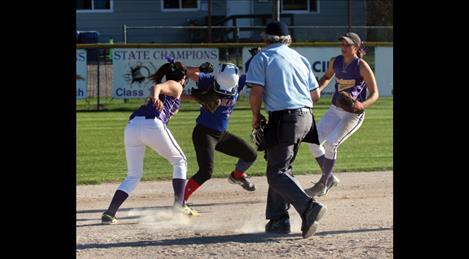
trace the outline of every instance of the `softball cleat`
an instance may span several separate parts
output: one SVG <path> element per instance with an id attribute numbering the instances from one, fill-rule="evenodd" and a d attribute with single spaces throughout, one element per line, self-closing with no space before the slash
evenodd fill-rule
<path id="1" fill-rule="evenodd" d="M 228 179 L 228 181 L 232 184 L 238 184 L 242 186 L 245 190 L 250 191 L 255 191 L 256 189 L 255 185 L 245 176 L 239 179 L 236 179 L 233 175 L 233 173 L 231 173 Z"/>
<path id="2" fill-rule="evenodd" d="M 103 213 L 102 217 L 101 218 L 101 223 L 105 225 L 116 224 L 117 222 L 117 221 L 116 217 Z"/>
<path id="3" fill-rule="evenodd" d="M 196 211 L 197 210 L 191 208 L 186 204 L 182 205 L 175 203 L 173 206 L 174 210 L 185 215 L 190 216 L 200 216 L 200 213 Z"/>

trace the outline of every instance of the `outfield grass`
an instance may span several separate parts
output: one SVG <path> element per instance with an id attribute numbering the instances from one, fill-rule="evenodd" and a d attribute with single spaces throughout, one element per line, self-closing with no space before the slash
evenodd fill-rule
<path id="1" fill-rule="evenodd" d="M 77 112 L 77 173 L 76 178 L 78 184 L 91 184 L 105 182 L 119 182 L 125 178 L 127 171 L 123 139 L 125 127 L 130 111 L 141 104 L 141 100 L 137 101 L 133 100 L 125 104 L 117 102 L 106 106 L 107 111 L 101 112 Z M 335 171 L 355 171 L 388 170 L 393 168 L 393 99 L 382 97 L 374 106 L 367 110 L 365 120 L 361 128 L 345 142 L 340 146 Z M 191 138 L 192 132 L 198 112 L 198 105 L 193 102 L 187 102 L 182 104 L 181 110 L 170 122 L 168 126 L 184 152 L 188 160 L 188 177 L 192 176 L 198 169 Z M 171 179 L 172 173 L 172 168 L 168 162 L 150 149 L 146 148 L 143 180 Z M 251 128 L 251 114 L 248 103 L 245 98 L 237 105 L 231 119 L 229 131 L 241 137 L 254 146 L 250 140 L 249 136 Z M 306 145 L 303 143 L 293 167 L 294 174 L 319 173 L 319 168 Z M 226 177 L 233 169 L 237 159 L 220 153 L 216 151 L 214 177 Z M 266 166 L 262 153 L 258 153 L 258 159 L 248 172 L 251 175 L 264 175 Z M 330 96 L 324 96 L 314 110 L 315 116 L 320 119 L 327 110 Z M 81 101 L 77 103 L 77 109 L 85 110 L 86 102 Z"/>

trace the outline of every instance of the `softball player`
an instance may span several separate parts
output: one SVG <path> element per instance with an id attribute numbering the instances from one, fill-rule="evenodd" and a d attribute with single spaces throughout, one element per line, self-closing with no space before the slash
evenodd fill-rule
<path id="1" fill-rule="evenodd" d="M 189 70 L 188 77 L 196 82 L 199 89 L 206 89 L 213 87 L 214 91 L 221 95 L 221 105 L 212 113 L 208 111 L 202 106 L 194 128 L 192 137 L 199 169 L 196 174 L 189 179 L 185 189 L 184 202 L 205 182 L 211 178 L 213 171 L 214 150 L 239 158 L 234 170 L 230 175 L 228 179 L 230 183 L 241 185 L 244 189 L 251 191 L 255 191 L 255 185 L 247 178 L 246 171 L 254 162 L 257 157 L 256 151 L 248 144 L 243 140 L 227 131 L 229 120 L 232 113 L 240 92 L 244 87 L 244 77 L 240 79 L 238 67 L 233 64 L 226 64 L 220 64 L 219 70 L 213 75 L 200 72 L 197 69 L 193 70 Z"/>
<path id="2" fill-rule="evenodd" d="M 147 145 L 169 161 L 173 167 L 173 178 L 172 182 L 175 196 L 174 208 L 182 212 L 187 215 L 197 215 L 197 212 L 188 207 L 183 201 L 187 167 L 186 158 L 178 144 L 167 127 L 168 120 L 178 111 L 180 103 L 180 99 L 186 80 L 186 69 L 182 63 L 172 61 L 161 66 L 157 72 L 150 78 L 157 83 L 152 89 L 152 94 L 147 100 L 145 104 L 132 113 L 125 129 L 125 147 L 128 170 L 128 174 L 124 181 L 120 184 L 116 191 L 109 207 L 102 215 L 102 224 L 113 224 L 117 222 L 115 215 L 118 209 L 136 187 L 140 181 L 143 174 L 143 167 L 145 147 Z M 162 76 L 166 76 L 166 81 L 161 83 Z"/>
<path id="3" fill-rule="evenodd" d="M 321 196 L 326 194 L 331 188 L 339 183 L 339 179 L 333 175 L 332 171 L 337 157 L 337 150 L 340 145 L 355 132 L 359 129 L 363 122 L 365 116 L 365 112 L 357 113 L 348 112 L 336 106 L 336 100 L 341 90 L 351 94 L 352 98 L 356 100 L 356 105 L 360 106 L 360 110 L 370 107 L 379 97 L 377 85 L 373 72 L 367 62 L 362 59 L 364 52 L 362 41 L 357 34 L 350 32 L 339 38 L 341 42 L 341 50 L 342 54 L 330 60 L 327 71 L 324 76 L 320 79 L 319 86 L 320 91 L 324 90 L 327 86 L 331 79 L 335 73 L 336 79 L 335 92 L 332 99 L 332 103 L 329 109 L 319 122 L 317 126 L 320 145 L 313 144 L 309 144 L 310 149 L 322 170 L 322 175 L 318 183 L 304 191 L 311 196 Z"/>

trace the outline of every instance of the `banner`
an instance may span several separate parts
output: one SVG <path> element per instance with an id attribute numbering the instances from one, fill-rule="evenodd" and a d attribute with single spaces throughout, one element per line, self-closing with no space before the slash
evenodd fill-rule
<path id="1" fill-rule="evenodd" d="M 84 99 L 88 97 L 87 90 L 87 67 L 86 50 L 81 49 L 77 49 L 76 52 L 76 99 Z"/>
<path id="2" fill-rule="evenodd" d="M 171 55 L 176 61 L 180 61 L 187 66 L 194 66 L 198 67 L 202 62 L 209 62 L 213 64 L 216 69 L 219 63 L 219 52 L 217 48 L 174 48 L 170 49 L 165 48 L 161 49 L 113 49 L 112 55 L 113 61 L 112 97 L 119 99 L 144 98 L 149 95 L 149 90 L 154 83 L 148 77 L 154 74 L 161 65 L 167 63 L 166 56 Z M 195 83 L 190 79 L 185 89 L 195 87 Z"/>
<path id="3" fill-rule="evenodd" d="M 378 86 L 380 96 L 393 96 L 393 47 L 375 47 L 375 74 Z"/>
<path id="4" fill-rule="evenodd" d="M 378 86 L 380 96 L 392 96 L 393 82 L 393 47 L 375 47 L 375 67 L 374 71 Z M 330 59 L 341 54 L 340 47 L 294 47 L 294 49 L 309 60 L 313 71 L 318 81 L 325 74 Z M 328 85 L 321 94 L 324 95 L 333 94 L 335 90 L 334 86 L 336 82 L 334 76 Z M 249 52 L 249 48 L 243 48 L 243 70 L 245 74 L 244 67 L 245 64 L 251 56 Z"/>

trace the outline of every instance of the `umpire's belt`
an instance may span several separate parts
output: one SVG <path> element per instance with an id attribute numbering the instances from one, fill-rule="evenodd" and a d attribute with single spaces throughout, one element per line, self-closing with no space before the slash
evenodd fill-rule
<path id="1" fill-rule="evenodd" d="M 290 114 L 300 114 L 308 112 L 312 111 L 311 110 L 311 108 L 307 107 L 304 107 L 296 109 L 291 109 L 281 110 L 277 111 L 269 112 L 269 117 L 282 117 L 283 115 Z"/>

